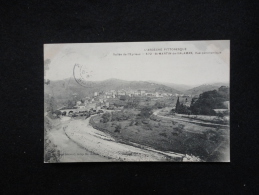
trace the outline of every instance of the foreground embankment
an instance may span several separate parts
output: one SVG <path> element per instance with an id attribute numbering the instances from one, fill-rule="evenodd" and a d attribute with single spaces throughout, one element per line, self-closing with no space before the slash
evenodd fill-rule
<path id="1" fill-rule="evenodd" d="M 132 145 L 125 144 L 116 142 L 116 140 L 109 135 L 96 129 L 89 124 L 91 117 L 85 120 L 72 120 L 63 128 L 67 136 L 81 147 L 95 154 L 117 161 L 182 161 L 184 155 L 175 153 L 159 151 L 154 149 L 137 144 L 132 143 Z"/>

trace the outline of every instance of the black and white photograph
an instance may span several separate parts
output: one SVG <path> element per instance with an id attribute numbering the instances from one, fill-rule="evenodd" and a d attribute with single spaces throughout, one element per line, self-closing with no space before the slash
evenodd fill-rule
<path id="1" fill-rule="evenodd" d="M 44 163 L 83 162 L 148 162 L 152 161 L 163 162 L 230 162 L 230 48 L 230 40 L 214 40 L 210 41 L 179 41 L 145 42 L 93 43 L 44 44 Z"/>

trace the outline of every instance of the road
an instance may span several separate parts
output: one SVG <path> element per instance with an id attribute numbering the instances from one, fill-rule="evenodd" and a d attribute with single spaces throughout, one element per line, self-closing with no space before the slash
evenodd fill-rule
<path id="1" fill-rule="evenodd" d="M 204 122 L 193 119 L 181 119 L 174 117 L 170 117 L 159 115 L 160 110 L 156 110 L 153 114 L 156 116 L 167 119 L 172 119 L 170 120 L 174 119 L 172 120 L 187 122 L 196 124 L 205 125 L 216 126 L 225 127 L 229 127 L 229 125 L 224 125 L 207 122 Z"/>

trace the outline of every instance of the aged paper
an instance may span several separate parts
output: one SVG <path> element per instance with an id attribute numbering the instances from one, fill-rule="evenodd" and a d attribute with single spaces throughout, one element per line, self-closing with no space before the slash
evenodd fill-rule
<path id="1" fill-rule="evenodd" d="M 187 41 L 99 43 L 53 44 L 44 44 L 44 163 L 72 162 L 155 161 L 182 162 L 230 162 L 230 117 L 229 83 L 230 77 L 230 40 L 219 40 L 215 41 Z"/>

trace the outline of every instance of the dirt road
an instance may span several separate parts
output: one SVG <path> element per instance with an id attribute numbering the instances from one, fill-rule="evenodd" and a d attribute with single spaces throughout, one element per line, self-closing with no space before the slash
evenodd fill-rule
<path id="1" fill-rule="evenodd" d="M 229 125 L 225 125 L 212 123 L 208 122 L 203 122 L 193 119 L 181 119 L 174 117 L 170 117 L 159 115 L 160 110 L 156 110 L 153 114 L 156 116 L 167 119 L 176 120 L 186 122 L 197 124 L 204 125 L 208 125 L 218 127 L 216 126 L 223 127 L 229 127 Z"/>

